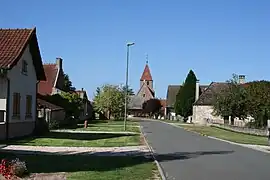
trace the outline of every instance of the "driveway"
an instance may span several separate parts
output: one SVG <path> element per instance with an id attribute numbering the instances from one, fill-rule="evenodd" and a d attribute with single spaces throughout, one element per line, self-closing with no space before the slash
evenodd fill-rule
<path id="1" fill-rule="evenodd" d="M 145 120 L 141 122 L 143 132 L 146 136 L 148 143 L 152 147 L 161 166 L 168 180 L 256 180 L 270 180 L 270 154 L 261 152 L 251 149 L 208 138 L 191 132 L 188 132 L 181 128 L 176 127 L 161 122 Z"/>

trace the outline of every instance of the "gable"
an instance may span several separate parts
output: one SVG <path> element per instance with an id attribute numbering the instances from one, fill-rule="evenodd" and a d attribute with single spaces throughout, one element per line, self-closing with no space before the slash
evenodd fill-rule
<path id="1" fill-rule="evenodd" d="M 44 95 L 50 95 L 52 93 L 55 81 L 57 76 L 58 68 L 56 64 L 45 64 L 43 65 L 46 77 L 47 78 L 46 81 L 40 81 L 38 84 L 38 93 Z"/>
<path id="2" fill-rule="evenodd" d="M 44 80 L 46 79 L 43 67 L 37 39 L 36 34 L 36 30 L 35 28 L 33 29 L 0 29 L 0 68 L 10 70 L 15 66 L 16 66 L 19 61 L 24 53 L 27 47 L 29 47 L 29 51 L 31 54 L 33 63 L 35 70 L 36 78 L 39 80 Z"/>
<path id="3" fill-rule="evenodd" d="M 145 101 L 149 99 L 154 98 L 154 96 L 153 91 L 145 84 L 147 83 L 143 83 L 140 89 L 137 94 L 137 96 L 139 96 L 143 98 L 144 100 L 145 98 Z"/>

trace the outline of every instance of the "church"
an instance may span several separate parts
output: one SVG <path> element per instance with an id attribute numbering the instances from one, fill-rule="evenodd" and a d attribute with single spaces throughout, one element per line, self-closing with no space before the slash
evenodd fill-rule
<path id="1" fill-rule="evenodd" d="M 130 98 L 128 106 L 128 115 L 138 116 L 142 116 L 142 104 L 146 101 L 150 99 L 155 98 L 155 92 L 153 86 L 153 81 L 149 66 L 147 60 L 144 70 L 140 79 L 140 87 L 138 91 L 135 95 L 128 97 Z"/>

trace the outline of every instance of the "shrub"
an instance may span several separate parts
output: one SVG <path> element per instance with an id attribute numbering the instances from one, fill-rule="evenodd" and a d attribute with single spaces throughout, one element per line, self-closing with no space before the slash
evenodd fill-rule
<path id="1" fill-rule="evenodd" d="M 49 130 L 55 129 L 59 129 L 60 128 L 60 124 L 59 121 L 52 119 L 54 120 L 50 120 L 48 124 L 49 124 Z"/>
<path id="2" fill-rule="evenodd" d="M 48 131 L 49 133 L 49 127 L 47 122 L 42 118 L 38 118 L 36 122 L 36 126 L 34 131 L 34 135 L 42 135 L 47 133 Z"/>

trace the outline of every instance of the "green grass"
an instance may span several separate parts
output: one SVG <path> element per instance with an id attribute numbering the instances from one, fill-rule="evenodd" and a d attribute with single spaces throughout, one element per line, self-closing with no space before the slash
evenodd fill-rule
<path id="1" fill-rule="evenodd" d="M 141 144 L 140 135 L 126 135 L 122 134 L 104 133 L 78 133 L 56 132 L 51 132 L 47 134 L 42 136 L 40 136 L 26 137 L 26 138 L 14 140 L 10 140 L 7 142 L 0 142 L 3 143 L 17 145 L 21 145 L 44 146 L 60 146 L 73 147 L 71 146 L 78 147 L 98 147 L 131 146 L 136 146 Z"/>
<path id="2" fill-rule="evenodd" d="M 96 180 L 127 180 L 125 179 L 134 180 L 149 180 L 154 178 L 154 172 L 157 173 L 157 168 L 151 159 L 146 158 L 141 156 L 136 157 L 130 156 L 119 157 L 115 156 L 92 156 L 70 155 L 62 155 L 64 156 L 56 155 L 23 155 L 11 153 L 4 153 L 0 152 L 0 159 L 4 158 L 13 159 L 18 158 L 21 160 L 26 162 L 28 169 L 29 173 L 50 173 L 67 172 L 67 179 L 76 180 L 89 180 L 87 179 Z"/>
<path id="3" fill-rule="evenodd" d="M 247 144 L 266 145 L 268 145 L 267 137 L 258 136 L 245 134 L 226 130 L 214 127 L 206 126 L 196 126 L 192 125 L 188 126 L 179 125 L 182 127 L 187 130 L 200 133 L 204 135 L 211 136 L 226 140 L 238 143 Z"/>
<path id="4" fill-rule="evenodd" d="M 80 131 L 99 131 L 116 132 L 124 132 L 124 126 L 122 125 L 116 125 L 104 124 L 106 125 L 100 124 L 89 124 L 89 125 L 86 129 L 82 127 L 84 126 L 79 125 L 79 128 L 73 129 L 71 130 Z M 140 132 L 140 128 L 135 126 L 131 126 L 129 125 L 127 126 L 126 127 L 126 131 L 133 132 L 141 133 Z"/>

